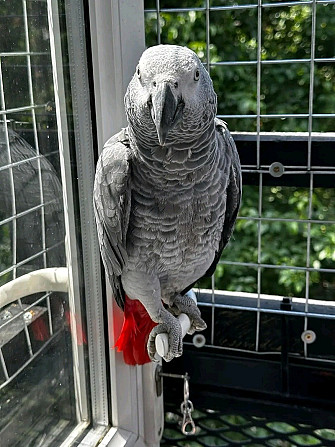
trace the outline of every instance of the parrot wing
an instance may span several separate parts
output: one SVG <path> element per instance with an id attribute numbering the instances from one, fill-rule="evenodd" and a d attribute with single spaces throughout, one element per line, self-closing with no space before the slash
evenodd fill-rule
<path id="1" fill-rule="evenodd" d="M 129 220 L 131 197 L 130 181 L 131 163 L 131 154 L 129 141 L 125 130 L 122 130 L 107 141 L 101 154 L 97 164 L 94 187 L 93 200 L 100 250 L 108 278 L 111 285 L 114 297 L 118 305 L 123 309 L 125 296 L 122 286 L 120 276 L 127 260 L 126 243 L 126 237 Z"/>

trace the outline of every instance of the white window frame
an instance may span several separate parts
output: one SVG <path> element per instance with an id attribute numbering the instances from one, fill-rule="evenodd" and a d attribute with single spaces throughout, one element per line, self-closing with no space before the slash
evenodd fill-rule
<path id="1" fill-rule="evenodd" d="M 62 445 L 69 445 L 69 440 L 72 439 L 88 426 L 89 419 L 89 409 L 84 347 L 77 344 L 76 325 L 73 319 L 77 318 L 82 322 L 82 309 L 80 295 L 80 284 L 77 245 L 75 231 L 75 218 L 73 206 L 73 198 L 72 179 L 66 110 L 65 95 L 62 60 L 61 40 L 58 15 L 58 7 L 57 0 L 47 0 L 50 41 L 50 45 L 52 64 L 58 137 L 60 163 L 63 192 L 64 215 L 65 231 L 65 246 L 68 274 L 68 291 L 69 307 L 71 312 L 73 366 L 74 376 L 74 383 L 76 402 L 76 415 L 78 424 Z"/>

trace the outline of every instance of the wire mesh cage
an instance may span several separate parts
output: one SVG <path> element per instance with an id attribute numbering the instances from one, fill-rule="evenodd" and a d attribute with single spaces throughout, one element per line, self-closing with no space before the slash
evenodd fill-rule
<path id="1" fill-rule="evenodd" d="M 197 437 L 187 438 L 180 436 L 180 414 L 173 395 L 173 381 L 166 382 L 166 431 L 162 439 L 165 445 L 323 445 L 330 445 L 333 441 L 334 420 L 322 426 L 322 415 L 315 422 L 315 426 L 295 422 L 292 408 L 293 402 L 308 406 L 316 402 L 320 407 L 334 404 L 333 388 L 335 352 L 333 340 L 335 311 L 334 203 L 335 159 L 333 152 L 335 120 L 334 83 L 335 4 L 331 1 L 234 1 L 206 0 L 174 2 L 147 0 L 145 14 L 147 44 L 172 44 L 187 45 L 196 52 L 211 75 L 218 98 L 218 117 L 226 121 L 236 143 L 242 166 L 243 185 L 242 204 L 232 240 L 224 252 L 213 278 L 198 283 L 198 303 L 208 327 L 201 340 L 186 338 L 184 358 L 164 367 L 167 372 L 189 371 L 191 378 L 191 391 L 200 411 Z M 243 408 L 243 404 L 232 414 L 231 407 L 241 401 L 241 395 L 258 396 L 268 400 L 290 402 L 283 417 L 278 406 L 269 418 L 266 410 L 257 413 L 258 404 Z M 225 402 L 222 394 L 236 396 Z M 234 426 L 234 417 L 243 422 Z"/>

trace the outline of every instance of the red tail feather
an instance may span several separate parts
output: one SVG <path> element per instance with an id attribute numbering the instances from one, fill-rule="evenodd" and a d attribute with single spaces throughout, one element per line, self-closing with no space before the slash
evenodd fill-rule
<path id="1" fill-rule="evenodd" d="M 150 359 L 147 352 L 147 345 L 148 337 L 151 331 L 156 325 L 151 319 L 145 308 L 139 300 L 132 300 L 126 296 L 125 298 L 124 319 L 123 326 L 119 337 L 114 346 L 117 348 L 118 352 L 123 351 L 124 362 L 130 365 L 142 364 L 150 362 Z"/>

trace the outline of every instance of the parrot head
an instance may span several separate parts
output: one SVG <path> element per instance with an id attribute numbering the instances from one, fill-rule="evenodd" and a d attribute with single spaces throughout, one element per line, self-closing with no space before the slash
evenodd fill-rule
<path id="1" fill-rule="evenodd" d="M 137 137 L 143 137 L 151 143 L 163 146 L 187 139 L 189 135 L 200 136 L 213 121 L 216 111 L 216 97 L 210 77 L 197 55 L 189 48 L 172 45 L 158 45 L 149 48 L 144 52 L 136 68 L 135 74 L 129 84 L 125 98 L 125 104 L 128 121 L 130 125 L 135 132 Z"/>

